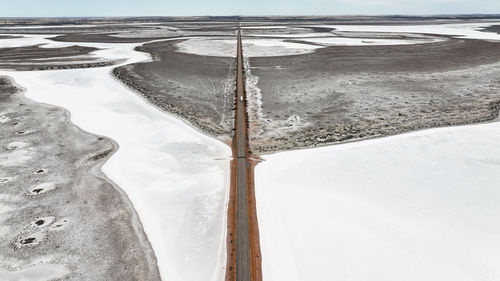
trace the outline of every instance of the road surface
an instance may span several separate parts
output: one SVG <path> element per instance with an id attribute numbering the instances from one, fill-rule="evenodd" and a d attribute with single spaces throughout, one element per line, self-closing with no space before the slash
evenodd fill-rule
<path id="1" fill-rule="evenodd" d="M 236 98 L 235 129 L 235 135 L 233 144 L 233 148 L 236 152 L 236 193 L 237 197 L 236 210 L 236 281 L 251 281 L 250 248 L 248 210 L 248 179 L 247 168 L 249 167 L 247 137 L 247 119 L 245 102 L 246 102 L 244 82 L 242 45 L 241 40 L 241 30 L 238 28 L 237 53 L 237 72 L 236 81 L 237 85 L 236 90 L 237 100 Z"/>
<path id="2" fill-rule="evenodd" d="M 241 31 L 238 27 L 237 54 L 236 95 L 235 98 L 235 131 L 232 145 L 233 155 L 233 159 L 231 163 L 231 187 L 228 211 L 228 236 L 227 247 L 228 251 L 227 262 L 226 281 L 262 281 L 261 269 L 259 240 L 254 191 L 253 168 L 256 163 L 252 158 L 248 146 L 248 122 L 246 108 L 245 83 L 243 61 L 243 55 L 241 37 Z"/>

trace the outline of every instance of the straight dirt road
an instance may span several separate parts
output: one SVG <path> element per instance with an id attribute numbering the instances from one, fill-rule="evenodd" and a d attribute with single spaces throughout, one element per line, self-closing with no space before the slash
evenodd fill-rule
<path id="1" fill-rule="evenodd" d="M 236 187 L 237 191 L 236 228 L 236 244 L 236 281 L 251 281 L 249 228 L 248 213 L 248 204 L 247 191 L 248 185 L 247 176 L 247 166 L 249 165 L 247 157 L 248 150 L 247 137 L 247 122 L 245 101 L 246 101 L 244 85 L 243 66 L 243 59 L 241 37 L 241 30 L 238 28 L 237 55 L 237 77 L 236 81 L 237 85 L 236 95 L 235 134 L 233 148 L 236 152 Z"/>
<path id="2" fill-rule="evenodd" d="M 233 160 L 231 164 L 231 191 L 228 209 L 228 255 L 226 281 L 261 281 L 260 264 L 260 249 L 258 241 L 258 233 L 253 182 L 253 170 L 254 162 L 251 157 L 248 147 L 248 122 L 246 110 L 245 81 L 244 75 L 242 41 L 241 40 L 241 31 L 238 27 L 237 54 L 236 93 L 235 100 L 235 131 L 232 145 L 233 153 Z"/>

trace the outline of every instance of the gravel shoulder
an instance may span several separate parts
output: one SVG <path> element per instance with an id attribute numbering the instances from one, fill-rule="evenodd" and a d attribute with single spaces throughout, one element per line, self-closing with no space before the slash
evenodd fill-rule
<path id="1" fill-rule="evenodd" d="M 6 77 L 0 77 L 0 127 L 3 133 L 0 142 L 0 233 L 0 280 L 19 280 L 39 271 L 39 278 L 63 280 L 160 280 L 155 257 L 133 207 L 124 193 L 101 173 L 101 166 L 117 148 L 112 140 L 84 132 L 70 123 L 70 117 L 67 111 L 57 107 L 36 103 L 24 97 L 19 89 Z"/>

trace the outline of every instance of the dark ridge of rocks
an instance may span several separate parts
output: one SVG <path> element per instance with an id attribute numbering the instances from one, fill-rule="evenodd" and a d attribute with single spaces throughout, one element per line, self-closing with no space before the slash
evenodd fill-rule
<path id="1" fill-rule="evenodd" d="M 36 65 L 30 65 L 8 64 L 0 64 L 0 69 L 14 69 L 20 71 L 36 71 L 51 70 L 74 69 L 90 68 L 103 67 L 114 65 L 121 63 L 121 61 L 102 61 L 104 62 L 86 63 L 73 63 L 58 65 L 42 65 L 44 64 Z"/>
<path id="2" fill-rule="evenodd" d="M 492 32 L 500 34 L 500 25 L 492 25 L 494 26 L 490 26 L 482 29 L 482 31 L 488 32 Z"/>

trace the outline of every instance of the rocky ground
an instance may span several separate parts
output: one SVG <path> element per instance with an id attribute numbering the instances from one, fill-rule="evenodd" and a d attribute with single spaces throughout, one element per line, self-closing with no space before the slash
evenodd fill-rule
<path id="1" fill-rule="evenodd" d="M 70 123 L 68 113 L 62 109 L 33 102 L 23 97 L 22 93 L 5 77 L 0 77 L 0 127 L 2 134 L 0 142 L 0 223 L 0 280 L 27 280 L 35 276 L 41 280 L 56 278 L 60 280 L 160 280 L 154 255 L 135 212 L 125 194 L 102 174 L 100 167 L 116 149 L 114 143 L 109 139 L 84 132 Z"/>
<path id="2" fill-rule="evenodd" d="M 258 154 L 296 148 L 338 143 L 394 134 L 426 128 L 473 123 L 492 119 L 497 116 L 500 102 L 500 43 L 472 40 L 449 39 L 434 43 L 398 46 L 329 47 L 317 50 L 313 53 L 292 56 L 248 58 L 247 73 L 247 91 L 250 98 L 250 142 L 252 150 Z"/>

